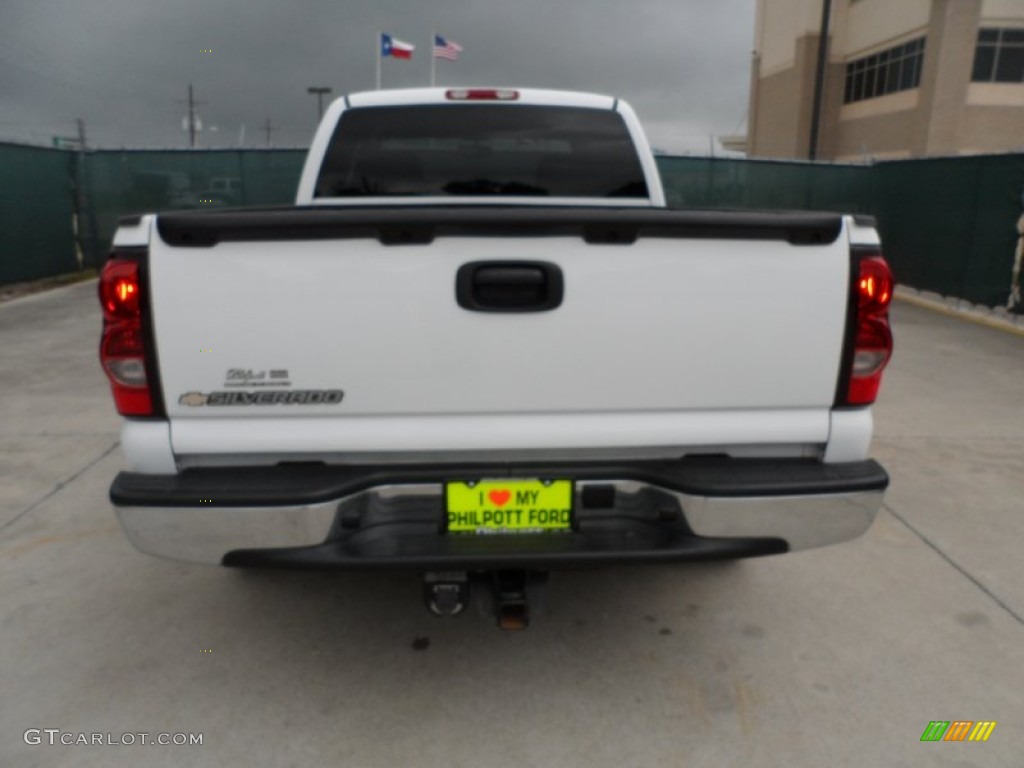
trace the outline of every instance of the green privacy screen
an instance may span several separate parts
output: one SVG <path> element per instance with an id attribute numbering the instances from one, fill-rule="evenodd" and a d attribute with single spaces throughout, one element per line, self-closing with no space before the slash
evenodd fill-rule
<path id="1" fill-rule="evenodd" d="M 147 151 L 130 150 L 126 151 L 100 151 L 87 154 L 88 180 L 94 201 L 97 237 L 89 259 L 103 259 L 120 217 L 127 214 L 168 210 L 267 205 L 285 205 L 293 202 L 305 152 L 301 150 L 259 150 Z"/>
<path id="2" fill-rule="evenodd" d="M 78 269 L 72 223 L 73 209 L 74 153 L 5 144 L 0 144 L 0 285 L 70 272 Z"/>
<path id="3" fill-rule="evenodd" d="M 1024 209 L 1024 154 L 880 162 L 870 166 L 735 159 L 660 156 L 657 160 L 671 208 L 829 210 L 877 216 L 886 254 L 900 283 L 990 306 L 1005 305 L 1010 289 L 1017 221 Z M 305 155 L 303 150 L 239 150 L 95 151 L 82 155 L 56 150 L 0 145 L 0 283 L 43 277 L 77 269 L 72 223 L 73 184 L 79 183 L 84 195 L 80 230 L 86 268 L 102 263 L 120 215 L 149 211 L 291 204 Z"/>
<path id="4" fill-rule="evenodd" d="M 1018 221 L 1024 209 L 1024 154 L 884 162 L 872 166 L 874 211 L 878 216 L 883 243 L 899 283 L 990 306 L 1005 306 L 1010 292 Z"/>
<path id="5" fill-rule="evenodd" d="M 828 210 L 876 215 L 885 252 L 899 283 L 989 306 L 1005 306 L 1010 293 L 1018 220 L 1024 210 L 1024 154 L 1011 154 L 882 162 L 867 166 L 698 158 L 658 158 L 669 206 L 682 207 Z"/>
<path id="6" fill-rule="evenodd" d="M 870 187 L 872 166 L 837 165 L 733 159 L 677 157 L 659 157 L 658 162 L 669 206 L 707 208 L 816 210 L 829 210 L 850 213 L 869 213 L 871 198 Z"/>

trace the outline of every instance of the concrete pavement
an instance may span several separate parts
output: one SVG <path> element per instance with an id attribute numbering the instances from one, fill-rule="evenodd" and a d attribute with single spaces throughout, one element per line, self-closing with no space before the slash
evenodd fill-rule
<path id="1" fill-rule="evenodd" d="M 595 766 L 1024 766 L 1024 579 L 1020 568 L 1024 518 L 1024 339 L 904 305 L 894 307 L 897 352 L 877 407 L 875 454 L 894 476 L 886 510 L 863 539 L 836 547 L 731 564 L 556 574 L 544 613 L 526 633 L 502 634 L 480 617 L 436 621 L 421 608 L 416 575 L 241 572 L 161 561 L 134 552 L 117 527 L 105 493 L 120 464 L 117 418 L 95 356 L 100 320 L 92 282 L 0 305 L 0 691 L 0 766 Z M 68 733 L 203 733 L 202 746 L 26 745 L 24 731 L 48 728 Z M 997 720 L 987 744 L 919 742 L 929 720 Z"/>

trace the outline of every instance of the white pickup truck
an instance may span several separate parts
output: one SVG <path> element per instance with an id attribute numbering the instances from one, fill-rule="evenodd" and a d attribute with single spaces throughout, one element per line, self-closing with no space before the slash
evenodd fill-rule
<path id="1" fill-rule="evenodd" d="M 126 535 L 140 550 L 160 556 L 234 566 L 416 569 L 425 572 L 428 603 L 437 613 L 458 613 L 466 603 L 470 574 L 491 574 L 503 626 L 525 625 L 530 573 L 595 564 L 660 563 L 767 555 L 848 540 L 866 531 L 881 505 L 889 477 L 868 455 L 874 399 L 893 344 L 887 314 L 893 283 L 870 220 L 837 214 L 667 210 L 658 170 L 637 118 L 626 103 L 606 96 L 525 89 L 417 89 L 352 94 L 331 104 L 310 147 L 294 207 L 149 214 L 123 219 L 99 285 L 105 324 L 99 353 L 121 415 L 125 469 L 109 492 Z"/>

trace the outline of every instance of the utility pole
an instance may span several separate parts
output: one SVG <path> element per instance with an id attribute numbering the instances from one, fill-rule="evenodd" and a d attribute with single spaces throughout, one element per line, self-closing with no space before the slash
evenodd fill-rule
<path id="1" fill-rule="evenodd" d="M 198 101 L 194 99 L 193 87 L 190 83 L 188 86 L 188 93 L 187 106 L 188 112 L 184 122 L 185 122 L 184 128 L 188 131 L 190 148 L 195 148 L 197 127 L 201 124 L 194 108 L 198 105 L 207 103 L 203 101 Z"/>
<path id="2" fill-rule="evenodd" d="M 88 175 L 86 152 L 88 148 L 85 121 L 79 117 L 76 121 L 77 131 L 77 144 L 76 161 L 73 168 L 74 227 L 80 270 L 86 266 L 99 267 L 99 245 L 97 237 L 98 232 L 95 211 L 91 194 L 91 185 Z"/>
<path id="3" fill-rule="evenodd" d="M 188 123 L 190 148 L 195 148 L 195 116 L 194 105 L 193 88 L 192 84 L 189 84 L 188 89 Z"/>
<path id="4" fill-rule="evenodd" d="M 317 96 L 318 114 L 318 122 L 322 119 L 323 113 L 323 96 L 332 92 L 332 88 L 328 87 L 308 87 L 306 92 Z"/>
<path id="5" fill-rule="evenodd" d="M 271 136 L 273 129 L 270 119 L 268 115 L 264 124 L 263 129 L 266 135 L 266 143 L 267 147 L 271 147 Z"/>

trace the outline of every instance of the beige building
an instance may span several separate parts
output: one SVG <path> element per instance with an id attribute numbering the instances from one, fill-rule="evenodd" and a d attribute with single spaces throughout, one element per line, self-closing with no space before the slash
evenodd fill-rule
<path id="1" fill-rule="evenodd" d="M 843 161 L 1024 150 L 1024 0 L 832 0 L 831 22 L 817 148 L 818 159 Z M 758 0 L 748 134 L 748 156 L 808 158 L 823 0 Z"/>

